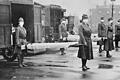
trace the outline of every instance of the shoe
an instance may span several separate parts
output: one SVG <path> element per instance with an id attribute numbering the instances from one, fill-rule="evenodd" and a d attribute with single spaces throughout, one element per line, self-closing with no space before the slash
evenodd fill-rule
<path id="1" fill-rule="evenodd" d="M 117 51 L 118 51 L 118 48 L 114 49 Z"/>
<path id="2" fill-rule="evenodd" d="M 89 70 L 90 68 L 89 69 L 86 65 L 85 67 L 87 67 L 85 68 Z"/>
<path id="3" fill-rule="evenodd" d="M 88 69 L 84 66 L 83 68 L 82 66 L 82 71 L 87 71 Z"/>
<path id="4" fill-rule="evenodd" d="M 23 68 L 23 65 L 21 64 L 19 64 L 19 68 Z"/>
<path id="5" fill-rule="evenodd" d="M 27 65 L 26 64 L 22 64 L 23 67 L 27 67 Z"/>
<path id="6" fill-rule="evenodd" d="M 108 58 L 109 58 L 113 57 L 110 55 L 105 56 Z"/>

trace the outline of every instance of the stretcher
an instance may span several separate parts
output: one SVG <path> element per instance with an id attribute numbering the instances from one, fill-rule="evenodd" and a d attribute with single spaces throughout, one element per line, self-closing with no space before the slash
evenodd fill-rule
<path id="1" fill-rule="evenodd" d="M 63 53 L 65 49 L 69 48 L 69 46 L 74 45 L 79 43 L 77 42 L 61 42 L 59 43 L 36 43 L 28 44 L 27 47 L 28 53 L 33 53 L 34 54 L 42 52 L 44 52 L 48 49 L 52 49 L 58 51 L 56 50 L 61 50 Z M 25 47 L 25 45 L 24 45 L 20 48 L 24 49 Z"/>

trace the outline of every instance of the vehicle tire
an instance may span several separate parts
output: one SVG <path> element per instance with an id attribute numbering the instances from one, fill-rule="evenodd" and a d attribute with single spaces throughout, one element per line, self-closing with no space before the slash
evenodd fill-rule
<path id="1" fill-rule="evenodd" d="M 5 59 L 9 62 L 11 62 L 13 61 L 17 58 L 17 54 L 14 53 L 14 48 L 13 47 L 11 48 L 7 48 L 2 50 L 2 54 L 4 58 Z"/>

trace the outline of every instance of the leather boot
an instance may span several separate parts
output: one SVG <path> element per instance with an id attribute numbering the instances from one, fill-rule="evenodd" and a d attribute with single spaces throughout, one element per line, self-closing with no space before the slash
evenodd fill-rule
<path id="1" fill-rule="evenodd" d="M 21 58 L 20 57 L 19 55 L 18 60 L 18 65 L 21 69 L 23 67 Z"/>
<path id="2" fill-rule="evenodd" d="M 84 66 L 82 66 L 82 71 L 87 71 L 87 68 Z"/>
<path id="3" fill-rule="evenodd" d="M 111 58 L 112 56 L 110 54 L 108 50 L 106 56 L 107 58 Z"/>
<path id="4" fill-rule="evenodd" d="M 22 60 L 21 58 L 22 62 L 21 62 L 23 67 L 27 67 L 26 63 L 25 65 L 24 62 L 24 55 L 22 54 L 21 56 Z"/>
<path id="5" fill-rule="evenodd" d="M 85 65 L 86 69 L 90 69 L 90 68 L 86 66 Z"/>
<path id="6" fill-rule="evenodd" d="M 18 65 L 21 69 L 23 67 L 22 62 L 21 50 L 19 50 L 18 55 Z"/>

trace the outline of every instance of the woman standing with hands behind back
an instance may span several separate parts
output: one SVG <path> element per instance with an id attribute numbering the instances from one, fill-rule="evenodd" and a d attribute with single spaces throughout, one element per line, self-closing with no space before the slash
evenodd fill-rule
<path id="1" fill-rule="evenodd" d="M 113 50 L 114 50 L 113 37 L 113 18 L 109 18 L 108 20 L 107 31 L 106 31 L 107 33 L 107 37 L 104 41 L 104 49 L 106 52 L 106 56 L 107 58 L 111 58 L 112 57 L 109 52 Z"/>
<path id="2" fill-rule="evenodd" d="M 93 59 L 93 54 L 92 45 L 91 34 L 92 32 L 89 26 L 88 21 L 88 16 L 85 14 L 83 14 L 82 19 L 82 24 L 79 25 L 79 37 L 80 35 L 79 45 L 78 58 L 81 58 L 82 62 L 82 69 L 83 71 L 87 71 L 89 69 L 91 69 L 86 66 L 87 60 Z"/>

